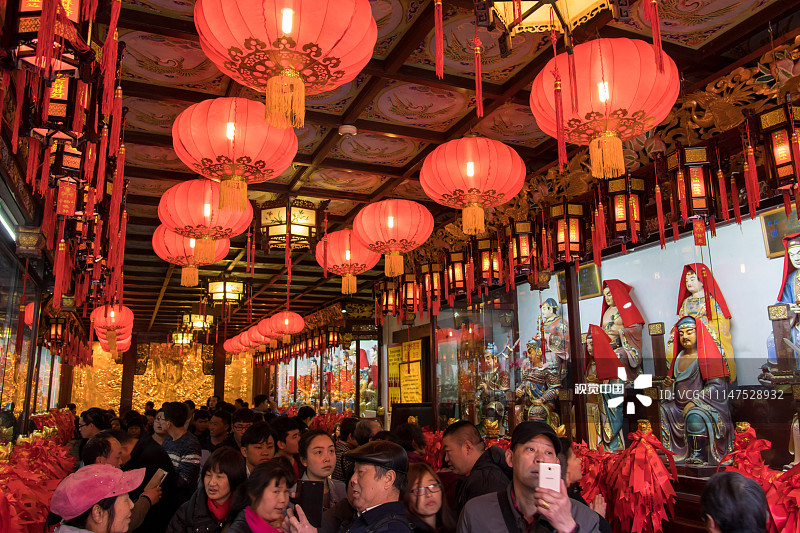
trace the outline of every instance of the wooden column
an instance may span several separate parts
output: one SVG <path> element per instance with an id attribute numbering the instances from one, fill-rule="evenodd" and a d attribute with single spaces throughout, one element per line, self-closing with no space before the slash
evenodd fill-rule
<path id="1" fill-rule="evenodd" d="M 134 380 L 136 363 L 137 343 L 131 342 L 129 349 L 124 352 L 122 356 L 122 379 L 121 386 L 120 409 L 119 416 L 121 417 L 133 408 L 133 400 Z"/>
<path id="2" fill-rule="evenodd" d="M 253 388 L 252 392 L 254 397 L 259 394 L 266 394 L 266 389 L 265 385 L 267 372 L 266 371 L 266 367 L 262 366 L 253 366 Z"/>
<path id="3" fill-rule="evenodd" d="M 787 345 L 784 339 L 792 340 L 791 330 L 794 314 L 790 312 L 788 304 L 775 304 L 768 307 L 768 316 L 772 324 L 773 335 L 777 358 L 778 370 L 789 371 L 795 369 L 795 354 L 793 349 Z"/>
<path id="4" fill-rule="evenodd" d="M 662 379 L 667 376 L 668 368 L 666 361 L 664 340 L 665 330 L 665 326 L 663 322 L 657 322 L 648 324 L 648 331 L 651 339 L 651 343 L 654 365 L 654 377 Z"/>
<path id="5" fill-rule="evenodd" d="M 60 386 L 58 402 L 58 408 L 64 408 L 69 403 L 71 402 L 71 397 L 73 382 L 73 365 L 62 364 L 60 371 Z"/>
<path id="6" fill-rule="evenodd" d="M 573 383 L 586 383 L 585 368 L 585 357 L 582 349 L 580 313 L 579 306 L 579 291 L 576 265 L 573 261 L 566 264 L 565 278 L 569 332 L 569 345 L 572 379 Z M 585 395 L 573 395 L 572 400 L 575 418 L 575 438 L 577 442 L 588 441 L 588 415 Z"/>
<path id="7" fill-rule="evenodd" d="M 214 344 L 214 360 L 213 364 L 214 372 L 214 395 L 218 396 L 220 400 L 224 400 L 225 363 L 226 353 L 222 343 Z"/>

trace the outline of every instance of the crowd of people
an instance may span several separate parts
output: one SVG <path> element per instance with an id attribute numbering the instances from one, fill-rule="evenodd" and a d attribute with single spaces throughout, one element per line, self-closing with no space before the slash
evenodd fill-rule
<path id="1" fill-rule="evenodd" d="M 569 440 L 559 437 L 547 423 L 530 421 L 515 426 L 508 450 L 486 445 L 477 428 L 466 420 L 453 423 L 443 433 L 444 466 L 437 471 L 425 459 L 425 435 L 418 425 L 405 423 L 388 432 L 375 420 L 343 418 L 332 435 L 321 429 L 309 429 L 316 415 L 312 407 L 302 406 L 294 417 L 280 415 L 265 395 L 257 395 L 249 408 L 246 402 L 227 403 L 214 396 L 198 409 L 192 401 L 164 403 L 159 410 L 149 401 L 143 413 L 130 411 L 118 419 L 113 412 L 93 407 L 77 416 L 74 452 L 79 459 L 77 470 L 60 483 L 52 497 L 48 525 L 57 524 L 56 533 L 223 533 L 386 533 L 430 532 L 457 533 L 514 532 L 602 533 L 613 531 L 605 517 L 607 504 L 600 495 L 587 504 L 580 495 L 581 466 Z M 706 526 L 713 533 L 766 531 L 767 511 L 765 495 L 758 484 L 734 472 L 721 472 L 710 479 L 701 500 Z M 562 477 L 555 489 L 540 487 L 540 466 L 559 463 Z"/>

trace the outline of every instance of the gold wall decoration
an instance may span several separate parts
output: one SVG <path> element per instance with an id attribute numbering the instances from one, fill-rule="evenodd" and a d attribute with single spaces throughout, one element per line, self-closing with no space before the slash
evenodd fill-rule
<path id="1" fill-rule="evenodd" d="M 235 354 L 230 365 L 225 367 L 224 394 L 224 401 L 233 403 L 235 399 L 240 398 L 248 402 L 252 400 L 253 380 L 253 371 L 252 356 L 245 354 Z"/>
<path id="2" fill-rule="evenodd" d="M 214 376 L 214 345 L 202 345 L 201 351 L 202 369 L 204 375 Z"/>
<path id="3" fill-rule="evenodd" d="M 119 414 L 121 384 L 122 380 L 122 364 L 115 364 L 114 357 L 111 353 L 103 351 L 98 341 L 92 344 L 92 366 L 81 366 L 73 368 L 73 383 L 71 401 L 76 404 L 79 413 L 91 407 L 98 407 L 104 409 L 113 409 Z"/>
<path id="4" fill-rule="evenodd" d="M 169 401 L 183 401 L 190 398 L 198 405 L 205 402 L 213 393 L 213 376 L 204 375 L 202 370 L 201 345 L 186 346 L 181 350 L 168 343 L 150 343 L 149 360 L 145 373 L 134 377 L 133 408 L 142 412 L 147 401 L 152 401 L 157 405 Z"/>

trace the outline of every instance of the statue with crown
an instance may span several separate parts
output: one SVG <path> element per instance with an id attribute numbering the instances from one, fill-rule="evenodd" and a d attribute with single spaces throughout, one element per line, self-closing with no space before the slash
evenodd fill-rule
<path id="1" fill-rule="evenodd" d="M 526 420 L 541 420 L 555 426 L 560 425 L 560 419 L 557 413 L 557 404 L 560 390 L 562 386 L 561 379 L 561 373 L 558 360 L 554 358 L 548 361 L 544 361 L 541 344 L 538 339 L 531 339 L 526 346 L 525 358 L 521 361 L 521 376 L 520 383 L 515 392 L 517 400 L 523 406 Z"/>
<path id="2" fill-rule="evenodd" d="M 488 343 L 484 351 L 483 370 L 480 374 L 481 380 L 476 393 L 476 406 L 480 411 L 482 421 L 496 422 L 501 428 L 504 424 L 506 412 L 506 392 L 510 390 L 510 377 L 508 371 L 503 369 L 503 359 L 493 343 Z"/>

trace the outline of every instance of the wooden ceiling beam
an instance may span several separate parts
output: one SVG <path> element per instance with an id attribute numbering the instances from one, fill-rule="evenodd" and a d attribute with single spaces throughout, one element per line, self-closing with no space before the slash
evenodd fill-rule
<path id="1" fill-rule="evenodd" d="M 156 100 L 180 104 L 197 103 L 215 97 L 213 94 L 166 86 L 155 85 L 124 79 L 121 80 L 121 85 L 123 92 L 123 96 L 137 97 L 145 99 Z"/>
<path id="2" fill-rule="evenodd" d="M 159 15 L 138 10 L 127 9 L 123 3 L 118 25 L 122 28 L 150 33 L 176 38 L 194 41 L 199 39 L 195 25 L 192 21 Z M 97 18 L 108 24 L 108 16 Z"/>

